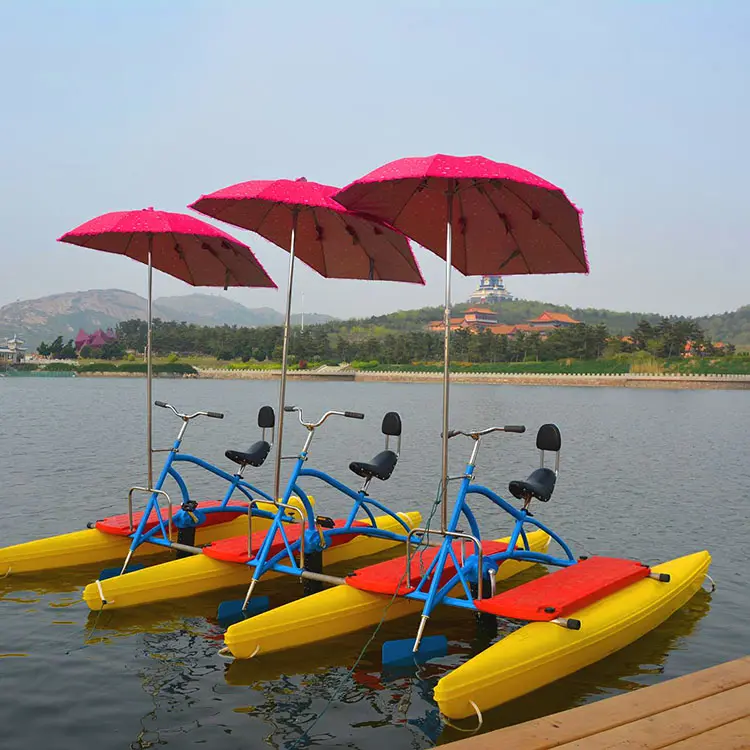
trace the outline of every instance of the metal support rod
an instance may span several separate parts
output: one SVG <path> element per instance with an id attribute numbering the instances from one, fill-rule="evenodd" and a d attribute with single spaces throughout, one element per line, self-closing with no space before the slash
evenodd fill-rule
<path id="1" fill-rule="evenodd" d="M 460 539 L 462 545 L 464 540 L 472 541 L 475 546 L 477 556 L 478 580 L 478 598 L 483 598 L 482 578 L 483 576 L 483 553 L 481 540 L 473 535 L 463 532 L 446 530 L 439 532 L 443 537 L 450 537 Z M 406 584 L 407 588 L 411 588 L 411 567 L 410 563 L 411 553 L 411 537 L 416 534 L 420 533 L 424 534 L 437 533 L 425 528 L 413 528 L 408 533 L 406 539 Z M 426 546 L 442 546 L 443 543 L 437 545 L 429 544 Z M 422 545 L 421 540 L 417 546 Z"/>
<path id="2" fill-rule="evenodd" d="M 153 266 L 152 262 L 153 246 L 153 236 L 151 232 L 148 236 L 148 284 L 147 307 L 147 340 L 146 344 L 147 354 L 147 473 L 147 486 L 150 490 L 153 486 L 153 463 L 152 440 L 152 288 Z"/>
<path id="3" fill-rule="evenodd" d="M 253 500 L 248 502 L 248 543 L 247 548 L 248 560 L 252 559 L 252 546 L 253 524 L 253 519 L 252 510 L 256 505 L 256 501 Z"/>
<path id="4" fill-rule="evenodd" d="M 243 612 L 247 607 L 251 597 L 254 589 L 258 581 L 254 576 L 250 584 L 241 608 Z"/>
<path id="5" fill-rule="evenodd" d="M 335 585 L 346 585 L 346 579 L 321 573 L 317 573 L 312 571 L 303 570 L 300 575 L 300 578 L 318 581 Z"/>
<path id="6" fill-rule="evenodd" d="M 430 616 L 423 614 L 421 618 L 414 644 L 413 649 L 413 653 L 417 653 L 422 639 L 425 627 Z"/>
<path id="7" fill-rule="evenodd" d="M 290 253 L 288 275 L 288 283 L 283 335 L 282 366 L 279 392 L 278 423 L 278 428 L 275 459 L 274 484 L 274 501 L 279 499 L 281 464 L 283 437 L 285 396 L 287 375 L 289 332 L 290 326 L 295 254 L 296 237 L 298 210 L 295 206 L 292 210 L 292 223 L 290 243 Z"/>
<path id="8" fill-rule="evenodd" d="M 128 565 L 129 564 L 133 554 L 133 550 L 129 550 L 127 554 L 123 565 L 119 575 L 124 575 Z"/>
<path id="9" fill-rule="evenodd" d="M 451 284 L 452 258 L 452 229 L 453 199 L 454 187 L 452 183 L 447 192 L 446 258 L 445 295 L 444 318 L 444 363 L 443 386 L 443 416 L 442 439 L 442 472 L 441 476 L 442 486 L 441 531 L 447 530 L 448 521 L 447 508 L 448 490 L 447 486 L 448 478 L 448 446 L 449 412 L 450 351 Z"/>
<path id="10" fill-rule="evenodd" d="M 184 552 L 194 555 L 202 554 L 203 550 L 199 547 L 194 546 L 180 543 L 178 542 L 172 542 L 170 546 L 175 549 Z"/>
<path id="11" fill-rule="evenodd" d="M 169 527 L 168 536 L 171 536 L 172 500 L 166 491 L 152 488 L 150 487 L 140 487 L 136 486 L 130 488 L 128 495 L 128 506 L 129 528 L 131 534 L 135 529 L 133 510 L 133 492 L 140 492 L 151 495 L 155 494 L 166 497 L 169 507 L 170 529 Z"/>

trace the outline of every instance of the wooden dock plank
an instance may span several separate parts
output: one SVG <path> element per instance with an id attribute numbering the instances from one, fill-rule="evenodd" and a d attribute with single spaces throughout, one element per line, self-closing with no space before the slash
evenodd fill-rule
<path id="1" fill-rule="evenodd" d="M 668 746 L 666 750 L 746 750 L 750 745 L 750 717 L 746 717 L 693 737 Z"/>
<path id="2" fill-rule="evenodd" d="M 750 684 L 750 656 L 651 686 L 521 724 L 451 743 L 452 750 L 493 750 L 501 746 L 522 748 L 526 750 L 547 750 L 588 738 L 686 705 L 696 703 Z"/>
<path id="3" fill-rule="evenodd" d="M 558 746 L 558 750 L 633 750 L 657 750 L 721 727 L 750 715 L 750 683 L 736 688 L 635 721 L 631 721 L 618 727 Z"/>

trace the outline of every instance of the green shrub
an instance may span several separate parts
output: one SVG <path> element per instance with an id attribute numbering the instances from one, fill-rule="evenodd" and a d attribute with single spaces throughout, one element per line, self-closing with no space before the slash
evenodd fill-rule
<path id="1" fill-rule="evenodd" d="M 77 369 L 77 367 L 69 363 L 57 362 L 52 362 L 54 363 L 47 364 L 44 368 L 45 371 L 54 372 L 59 372 L 72 371 Z"/>
<path id="2" fill-rule="evenodd" d="M 115 372 L 119 369 L 114 363 L 108 362 L 92 362 L 79 366 L 78 371 L 82 373 L 92 372 L 90 373 L 99 372 Z"/>

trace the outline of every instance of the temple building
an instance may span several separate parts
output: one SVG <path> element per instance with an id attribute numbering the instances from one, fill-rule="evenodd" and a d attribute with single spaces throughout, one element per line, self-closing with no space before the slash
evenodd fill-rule
<path id="1" fill-rule="evenodd" d="M 512 295 L 506 290 L 502 276 L 485 275 L 481 277 L 480 284 L 468 300 L 473 304 L 490 304 L 513 299 Z"/>
<path id="2" fill-rule="evenodd" d="M 504 335 L 512 337 L 520 333 L 538 333 L 545 336 L 556 329 L 570 327 L 581 323 L 566 314 L 546 311 L 536 318 L 529 320 L 525 323 L 509 325 L 497 323 L 497 315 L 492 310 L 485 308 L 472 307 L 467 310 L 462 317 L 451 318 L 451 330 L 467 329 L 470 333 L 479 333 L 483 331 L 488 331 L 496 335 Z M 443 332 L 443 320 L 430 322 L 427 327 L 428 332 Z"/>
<path id="3" fill-rule="evenodd" d="M 24 342 L 15 335 L 12 339 L 6 340 L 6 345 L 0 348 L 0 363 L 7 364 L 19 364 L 23 362 L 25 358 L 27 349 L 23 345 Z"/>
<path id="4" fill-rule="evenodd" d="M 566 314 L 546 311 L 536 318 L 528 321 L 529 326 L 534 330 L 544 331 L 548 331 L 553 329 L 569 327 L 580 324 L 581 321 L 576 320 Z"/>
<path id="5" fill-rule="evenodd" d="M 92 334 L 88 334 L 82 329 L 80 329 L 75 339 L 75 347 L 77 353 L 85 346 L 93 349 L 97 349 L 102 347 L 106 344 L 116 340 L 116 336 L 111 328 L 106 331 L 99 329 Z"/>
<path id="6" fill-rule="evenodd" d="M 497 323 L 497 314 L 488 308 L 472 307 L 467 309 L 463 316 L 451 318 L 451 330 L 466 328 L 475 332 L 478 332 L 494 325 Z M 439 332 L 443 330 L 443 320 L 428 323 L 428 331 Z"/>

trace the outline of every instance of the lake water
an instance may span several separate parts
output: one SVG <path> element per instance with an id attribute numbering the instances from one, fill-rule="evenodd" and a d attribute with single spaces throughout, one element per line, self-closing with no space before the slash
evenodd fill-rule
<path id="1" fill-rule="evenodd" d="M 439 677 L 471 654 L 474 629 L 469 614 L 451 610 L 430 621 L 429 633 L 445 633 L 452 643 L 449 656 L 413 675 L 381 675 L 379 650 L 383 639 L 414 636 L 415 619 L 385 625 L 350 676 L 349 671 L 371 635 L 367 632 L 278 656 L 229 664 L 217 655 L 223 632 L 214 619 L 217 603 L 242 592 L 223 592 L 135 611 L 106 611 L 97 618 L 80 600 L 80 589 L 97 575 L 98 566 L 22 582 L 11 577 L 0 582 L 0 720 L 3 750 L 27 748 L 130 748 L 207 746 L 214 750 L 265 747 L 428 748 L 463 735 L 442 724 L 430 692 Z M 538 463 L 534 434 L 542 422 L 557 422 L 563 433 L 561 473 L 553 500 L 535 511 L 573 545 L 574 553 L 631 556 L 652 564 L 705 548 L 712 552 L 716 592 L 702 592 L 661 627 L 620 652 L 572 676 L 485 715 L 487 730 L 627 691 L 745 655 L 750 641 L 749 555 L 745 539 L 749 521 L 747 450 L 750 401 L 747 391 L 691 391 L 455 385 L 452 390 L 451 427 L 464 428 L 510 423 L 527 424 L 526 435 L 493 435 L 483 440 L 476 474 L 482 483 L 505 491 L 509 479 L 524 478 Z M 64 379 L 0 378 L 0 544 L 5 545 L 83 528 L 88 521 L 125 510 L 127 489 L 145 481 L 144 381 L 135 379 Z M 330 419 L 313 442 L 311 464 L 356 483 L 347 468 L 350 460 L 366 460 L 383 447 L 379 421 L 386 410 L 399 410 L 405 423 L 402 456 L 392 478 L 372 492 L 397 509 L 427 512 L 436 493 L 440 462 L 440 385 L 317 383 L 291 381 L 287 398 L 312 417 L 330 408 L 364 411 L 366 421 Z M 257 407 L 276 400 L 274 382 L 157 380 L 153 395 L 185 410 L 224 410 L 225 420 L 200 419 L 190 425 L 183 448 L 229 468 L 223 450 L 244 448 L 257 438 Z M 507 520 L 485 502 L 474 500 L 486 538 L 494 538 L 509 528 Z M 179 424 L 171 413 L 156 409 L 154 417 L 157 448 L 169 444 Z M 223 488 L 195 470 L 185 472 L 194 498 L 219 496 Z M 317 485 L 309 486 L 323 514 L 344 513 L 348 503 Z M 268 582 L 261 590 L 277 604 L 300 595 L 297 581 Z M 452 465 L 460 472 L 471 450 L 468 439 L 451 440 Z M 301 446 L 305 431 L 290 419 L 285 430 L 285 453 Z M 271 461 L 247 476 L 263 486 L 271 486 Z"/>

